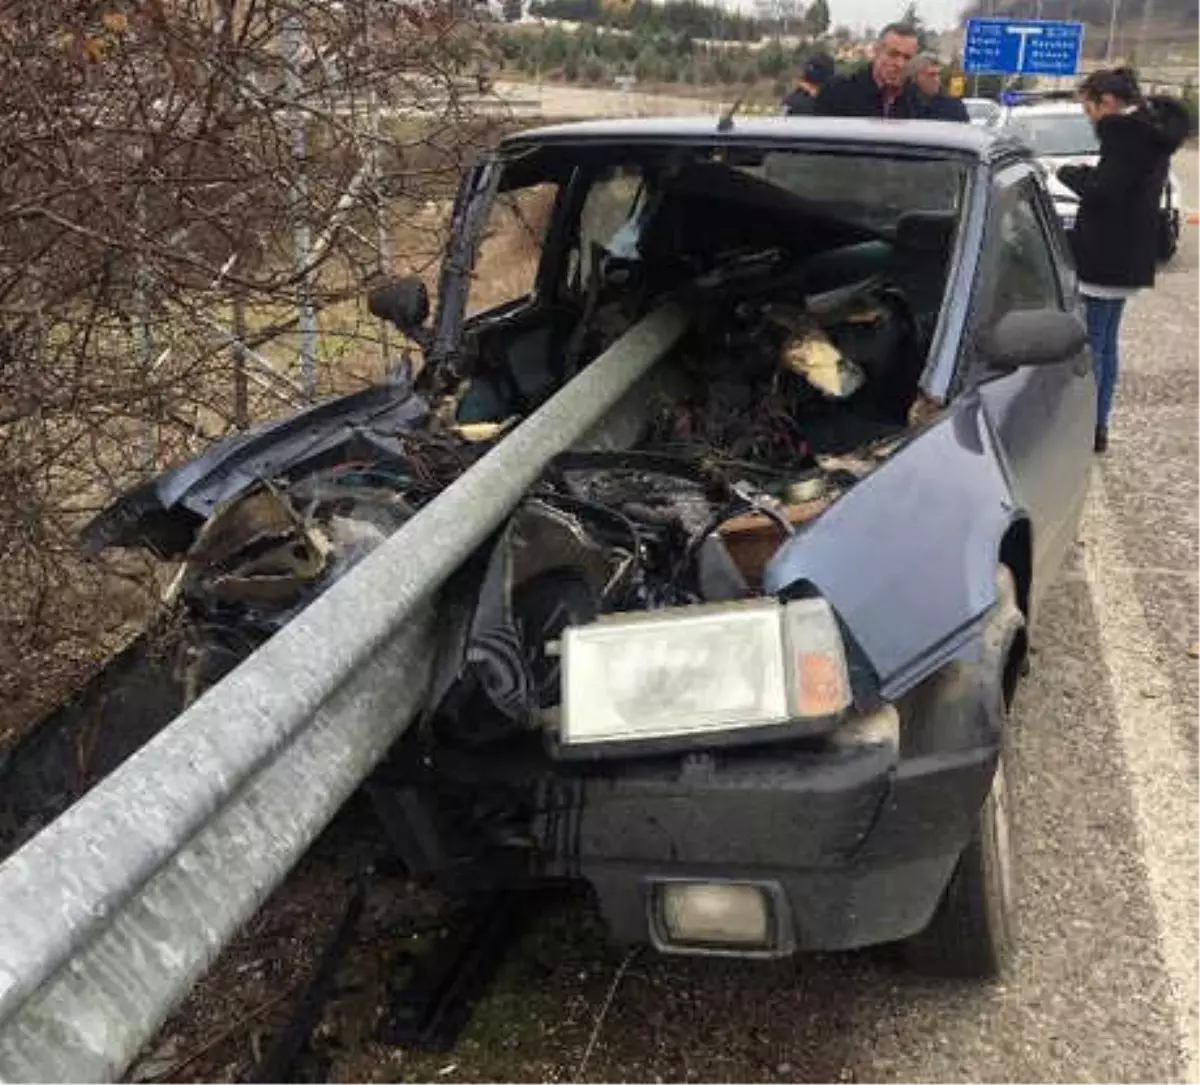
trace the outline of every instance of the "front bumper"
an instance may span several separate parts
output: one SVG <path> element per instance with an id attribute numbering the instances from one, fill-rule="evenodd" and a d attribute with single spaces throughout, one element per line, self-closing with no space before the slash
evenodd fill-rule
<path id="1" fill-rule="evenodd" d="M 796 950 L 843 950 L 902 939 L 926 927 L 973 830 L 997 762 L 997 733 L 970 684 L 957 680 L 921 704 L 922 719 L 906 724 L 924 730 L 923 751 L 903 757 L 890 745 L 821 751 L 789 747 L 610 766 L 581 777 L 555 779 L 553 794 L 542 795 L 535 824 L 546 875 L 582 878 L 591 883 L 611 934 L 617 942 L 664 944 L 654 918 L 656 888 L 668 881 L 733 882 L 758 885 L 770 896 L 779 934 L 763 952 L 712 949 L 754 956 L 784 955 Z"/>

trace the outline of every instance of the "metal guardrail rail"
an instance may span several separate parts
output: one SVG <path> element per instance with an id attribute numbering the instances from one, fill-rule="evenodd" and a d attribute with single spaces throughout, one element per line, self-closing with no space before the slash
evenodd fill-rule
<path id="1" fill-rule="evenodd" d="M 249 919 L 416 714 L 431 675 L 434 595 L 449 574 L 497 528 L 553 456 L 579 443 L 681 336 L 687 323 L 683 310 L 670 302 L 646 316 L 378 549 L 65 813 L 0 866 L 0 1081 L 109 1080 L 119 1075 L 242 925 Z"/>

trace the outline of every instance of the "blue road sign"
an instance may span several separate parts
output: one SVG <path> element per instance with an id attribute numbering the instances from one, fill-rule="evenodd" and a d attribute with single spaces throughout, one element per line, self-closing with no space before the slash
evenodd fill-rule
<path id="1" fill-rule="evenodd" d="M 964 48 L 964 71 L 969 74 L 1010 74 L 1060 76 L 1071 76 L 1077 73 L 1083 40 L 1084 24 L 1077 22 L 974 18 L 967 21 Z"/>

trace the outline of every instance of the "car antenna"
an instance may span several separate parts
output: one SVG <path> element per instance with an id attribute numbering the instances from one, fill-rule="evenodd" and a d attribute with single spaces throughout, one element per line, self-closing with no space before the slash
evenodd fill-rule
<path id="1" fill-rule="evenodd" d="M 726 132 L 732 130 L 734 115 L 741 106 L 743 98 L 739 96 L 725 113 L 722 114 L 718 122 L 717 128 L 718 132 Z"/>

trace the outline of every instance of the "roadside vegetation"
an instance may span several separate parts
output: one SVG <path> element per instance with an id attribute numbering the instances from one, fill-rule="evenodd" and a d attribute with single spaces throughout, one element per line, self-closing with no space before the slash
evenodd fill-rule
<path id="1" fill-rule="evenodd" d="M 439 0 L 400 5 L 309 0 L 167 0 L 42 3 L 18 0 L 0 22 L 0 119 L 6 136 L 0 155 L 0 692 L 0 758 L 16 736 L 145 623 L 168 572 L 128 557 L 81 561 L 75 539 L 78 528 L 117 494 L 227 434 L 333 391 L 380 378 L 400 345 L 369 316 L 361 299 L 378 275 L 430 270 L 440 253 L 445 202 L 468 155 L 495 135 L 464 103 L 464 89 L 486 44 L 470 9 Z"/>
<path id="2" fill-rule="evenodd" d="M 536 0 L 530 10 L 534 17 L 582 24 L 572 31 L 552 22 L 531 22 L 506 26 L 494 34 L 494 50 L 506 71 L 525 77 L 598 85 L 631 78 L 641 85 L 712 87 L 752 86 L 762 83 L 783 86 L 805 58 L 818 49 L 845 50 L 854 38 L 844 26 L 831 31 L 827 0 L 816 0 L 807 8 L 795 3 L 782 4 L 779 18 L 772 21 L 729 13 L 720 8 L 690 2 L 601 7 L 589 0 Z"/>

